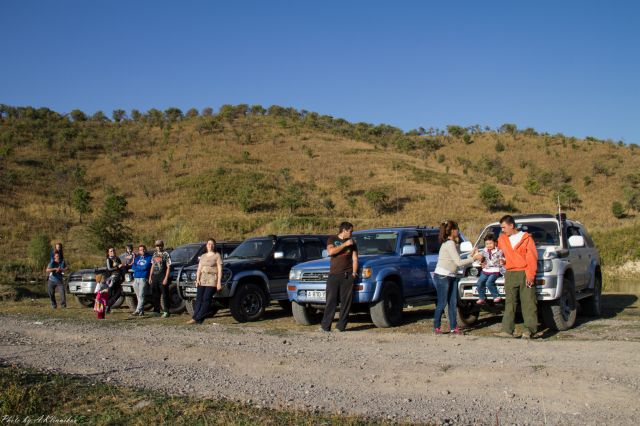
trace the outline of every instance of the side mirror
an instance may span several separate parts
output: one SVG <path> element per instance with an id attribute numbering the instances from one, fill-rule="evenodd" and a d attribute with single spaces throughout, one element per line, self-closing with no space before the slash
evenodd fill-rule
<path id="1" fill-rule="evenodd" d="M 574 236 L 569 237 L 568 242 L 570 247 L 575 248 L 584 247 L 585 245 L 584 237 L 578 235 L 574 235 Z"/>
<path id="2" fill-rule="evenodd" d="M 413 245 L 406 245 L 402 247 L 402 254 L 403 256 L 408 255 L 415 255 L 417 252 L 416 247 Z"/>
<path id="3" fill-rule="evenodd" d="M 322 258 L 326 258 L 329 257 L 329 253 L 328 250 L 324 249 L 321 254 Z"/>
<path id="4" fill-rule="evenodd" d="M 279 252 L 274 252 L 274 256 L 273 254 L 274 259 L 280 259 L 284 258 L 284 252 L 277 251 Z"/>
<path id="5" fill-rule="evenodd" d="M 461 243 L 460 248 L 461 252 L 466 253 L 471 252 L 473 249 L 473 244 L 469 241 L 465 241 Z"/>

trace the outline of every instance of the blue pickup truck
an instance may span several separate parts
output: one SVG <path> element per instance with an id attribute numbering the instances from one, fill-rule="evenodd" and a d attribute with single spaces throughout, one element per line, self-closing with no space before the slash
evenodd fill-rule
<path id="1" fill-rule="evenodd" d="M 357 245 L 359 254 L 359 277 L 354 283 L 353 311 L 366 310 L 370 312 L 373 323 L 378 327 L 392 327 L 401 323 L 404 305 L 419 305 L 433 302 L 437 296 L 433 278 L 440 246 L 437 228 L 411 226 L 374 229 L 354 232 L 353 237 Z M 326 281 L 328 277 L 330 259 L 325 258 L 299 264 L 291 268 L 287 290 L 289 299 L 292 303 L 292 312 L 297 324 L 310 325 L 320 321 L 326 298 Z"/>

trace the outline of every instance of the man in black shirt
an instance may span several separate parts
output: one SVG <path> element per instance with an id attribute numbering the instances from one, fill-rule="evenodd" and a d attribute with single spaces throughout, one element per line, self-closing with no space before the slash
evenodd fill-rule
<path id="1" fill-rule="evenodd" d="M 336 327 L 338 331 L 344 331 L 347 325 L 348 317 L 351 307 L 353 292 L 353 284 L 354 280 L 357 276 L 358 264 L 358 257 L 357 246 L 352 238 L 353 226 L 350 222 L 342 222 L 339 228 L 339 235 L 329 238 L 327 248 L 330 258 L 330 268 L 329 275 L 326 286 L 326 305 L 323 318 L 321 324 L 321 330 L 327 332 L 331 330 L 331 324 L 333 320 L 339 299 L 340 301 L 340 316 Z"/>

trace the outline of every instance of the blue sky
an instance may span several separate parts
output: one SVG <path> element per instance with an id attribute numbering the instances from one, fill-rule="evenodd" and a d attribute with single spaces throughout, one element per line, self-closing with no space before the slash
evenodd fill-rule
<path id="1" fill-rule="evenodd" d="M 580 137 L 591 136 L 640 144 L 640 2 L 628 1 L 380 1 L 128 1 L 64 1 L 0 0 L 0 28 L 4 29 L 0 59 L 0 104 L 46 106 L 64 113 L 78 107 L 86 112 L 158 108 L 174 106 L 184 109 L 240 103 L 291 106 L 356 121 L 391 124 L 407 130 L 421 126 L 443 128 L 448 124 L 497 126 L 507 123 Z"/>

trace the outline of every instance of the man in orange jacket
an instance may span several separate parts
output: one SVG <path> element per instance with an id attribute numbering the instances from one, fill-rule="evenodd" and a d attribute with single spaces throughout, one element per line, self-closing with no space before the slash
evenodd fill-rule
<path id="1" fill-rule="evenodd" d="M 522 334 L 522 338 L 528 339 L 535 335 L 538 326 L 537 311 L 537 299 L 535 287 L 535 278 L 537 269 L 538 253 L 533 239 L 529 233 L 520 231 L 516 228 L 514 217 L 507 215 L 500 219 L 500 223 L 502 232 L 498 240 L 498 248 L 504 252 L 506 270 L 505 277 L 505 292 L 506 298 L 502 324 L 502 332 L 497 335 L 503 337 L 514 337 L 515 323 L 515 316 L 518 302 L 520 300 L 525 329 Z"/>

